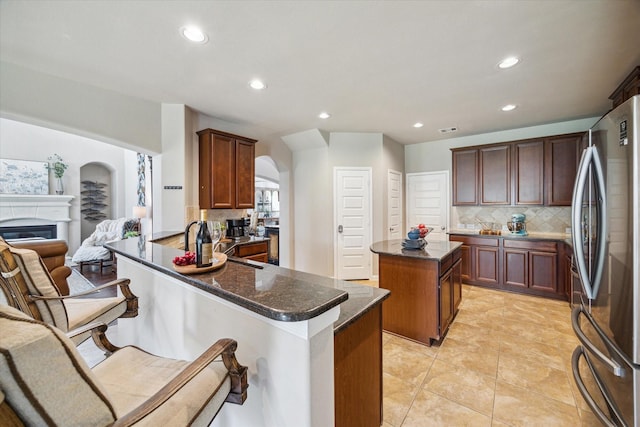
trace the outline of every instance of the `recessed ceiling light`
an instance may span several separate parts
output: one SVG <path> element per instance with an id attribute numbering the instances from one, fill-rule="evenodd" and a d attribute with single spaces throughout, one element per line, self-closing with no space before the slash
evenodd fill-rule
<path id="1" fill-rule="evenodd" d="M 499 68 L 504 69 L 510 68 L 514 66 L 519 62 L 519 58 L 512 56 L 513 57 L 508 57 L 502 60 L 498 65 Z"/>
<path id="2" fill-rule="evenodd" d="M 325 112 L 321 112 L 318 116 L 319 118 L 323 119 L 327 119 L 332 116 L 329 113 Z"/>
<path id="3" fill-rule="evenodd" d="M 258 79 L 254 79 L 249 83 L 250 87 L 256 90 L 262 90 L 266 88 L 267 87 L 265 83 L 262 81 Z"/>
<path id="4" fill-rule="evenodd" d="M 192 42 L 204 44 L 208 41 L 208 37 L 203 31 L 196 27 L 192 26 L 185 26 L 180 29 L 181 35 Z"/>
<path id="5" fill-rule="evenodd" d="M 506 112 L 511 111 L 517 108 L 517 106 L 513 104 L 508 104 L 504 106 L 501 109 Z"/>
<path id="6" fill-rule="evenodd" d="M 413 126 L 415 128 L 420 128 L 424 126 L 424 124 L 420 122 L 416 122 Z"/>

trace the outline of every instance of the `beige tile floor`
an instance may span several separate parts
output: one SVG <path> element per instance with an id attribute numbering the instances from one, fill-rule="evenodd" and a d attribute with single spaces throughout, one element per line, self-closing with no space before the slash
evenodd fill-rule
<path id="1" fill-rule="evenodd" d="M 446 426 L 596 426 L 600 425 L 583 401 L 573 382 L 570 364 L 571 353 L 578 343 L 570 326 L 570 309 L 566 302 L 490 290 L 478 287 L 463 285 L 463 296 L 459 311 L 443 341 L 428 347 L 387 333 L 383 333 L 383 427 Z M 78 348 L 91 367 L 102 360 L 104 356 L 89 339 Z M 111 325 L 107 334 L 112 338 L 117 335 L 117 326 Z M 377 287 L 377 281 L 362 282 Z"/>
<path id="2" fill-rule="evenodd" d="M 574 384 L 570 366 L 571 354 L 578 343 L 570 326 L 570 310 L 568 303 L 463 285 L 463 296 L 459 311 L 443 341 L 428 347 L 387 333 L 383 334 L 383 427 L 448 426 L 595 426 L 600 425 L 583 401 Z"/>

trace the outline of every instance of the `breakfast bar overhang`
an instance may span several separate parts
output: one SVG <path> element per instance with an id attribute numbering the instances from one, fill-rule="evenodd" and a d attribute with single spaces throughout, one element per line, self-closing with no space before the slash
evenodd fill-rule
<path id="1" fill-rule="evenodd" d="M 117 276 L 131 278 L 131 289 L 139 298 L 139 315 L 132 319 L 119 319 L 116 344 L 133 344 L 160 356 L 192 360 L 211 343 L 224 336 L 238 341 L 237 357 L 249 370 L 248 398 L 243 406 L 225 404 L 212 426 L 327 426 L 335 424 L 334 338 L 348 329 L 357 327 L 360 319 L 369 318 L 365 314 L 378 313 L 378 335 L 381 342 L 381 304 L 390 294 L 385 290 L 291 270 L 267 264 L 248 262 L 231 257 L 221 268 L 204 274 L 184 275 L 173 270 L 172 259 L 183 251 L 139 238 L 113 242 L 107 246 L 117 255 Z"/>

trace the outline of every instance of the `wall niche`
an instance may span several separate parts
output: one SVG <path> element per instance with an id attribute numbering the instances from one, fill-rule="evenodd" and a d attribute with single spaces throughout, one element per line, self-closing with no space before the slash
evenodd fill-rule
<path id="1" fill-rule="evenodd" d="M 94 231 L 97 224 L 104 219 L 112 219 L 113 214 L 112 191 L 112 173 L 105 165 L 98 163 L 89 163 L 81 167 L 80 172 L 81 194 L 80 208 L 81 220 L 81 242 L 85 239 Z"/>

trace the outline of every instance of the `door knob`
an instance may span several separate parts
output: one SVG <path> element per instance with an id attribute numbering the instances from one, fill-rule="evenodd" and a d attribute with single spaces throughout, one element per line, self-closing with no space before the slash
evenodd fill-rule
<path id="1" fill-rule="evenodd" d="M 443 231 L 447 228 L 445 226 L 441 226 L 441 230 Z"/>
<path id="2" fill-rule="evenodd" d="M 338 232 L 341 233 L 343 232 L 343 227 L 344 226 L 340 225 L 338 227 Z"/>

